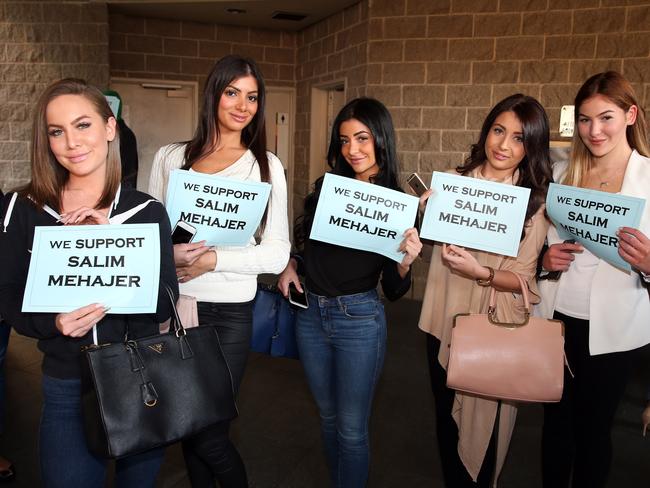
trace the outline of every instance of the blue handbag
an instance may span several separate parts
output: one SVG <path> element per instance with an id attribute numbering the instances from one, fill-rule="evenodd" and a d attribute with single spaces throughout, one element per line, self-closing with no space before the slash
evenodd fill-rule
<path id="1" fill-rule="evenodd" d="M 251 342 L 251 349 L 256 352 L 268 354 L 274 357 L 282 357 L 298 359 L 299 356 L 295 336 L 295 327 L 296 311 L 280 292 L 276 285 L 268 285 L 259 283 L 253 306 L 253 322 Z"/>

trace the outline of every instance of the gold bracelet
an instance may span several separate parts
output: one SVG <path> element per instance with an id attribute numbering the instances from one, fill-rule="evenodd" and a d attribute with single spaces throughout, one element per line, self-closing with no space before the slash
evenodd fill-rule
<path id="1" fill-rule="evenodd" d="M 495 275 L 495 270 L 488 266 L 484 266 L 488 269 L 489 273 L 489 277 L 486 279 L 482 279 L 478 278 L 475 280 L 478 285 L 486 287 L 491 285 Z"/>

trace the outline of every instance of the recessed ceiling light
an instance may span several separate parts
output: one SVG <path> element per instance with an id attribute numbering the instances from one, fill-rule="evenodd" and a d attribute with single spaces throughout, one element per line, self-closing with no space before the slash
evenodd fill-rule
<path id="1" fill-rule="evenodd" d="M 306 18 L 308 15 L 294 12 L 276 11 L 272 15 L 272 19 L 279 20 L 300 21 Z"/>
<path id="2" fill-rule="evenodd" d="M 246 10 L 245 9 L 237 8 L 226 8 L 225 11 L 230 14 L 236 15 L 241 14 L 245 14 L 246 12 Z"/>

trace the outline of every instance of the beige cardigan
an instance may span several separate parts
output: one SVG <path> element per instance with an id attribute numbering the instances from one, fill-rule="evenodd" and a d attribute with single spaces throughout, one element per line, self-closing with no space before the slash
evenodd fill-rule
<path id="1" fill-rule="evenodd" d="M 433 335 L 441 341 L 438 359 L 443 368 L 447 368 L 453 318 L 457 313 L 486 313 L 488 305 L 490 287 L 481 287 L 471 280 L 451 271 L 441 260 L 441 243 L 435 243 L 433 249 L 419 324 L 420 329 Z M 458 453 L 469 474 L 476 481 L 493 431 L 498 405 L 497 401 L 457 392 L 452 412 L 459 429 Z M 539 298 L 535 281 L 535 275 L 538 256 L 543 245 L 549 224 L 544 215 L 543 205 L 525 226 L 525 236 L 520 245 L 518 254 L 516 258 L 479 251 L 470 251 L 480 264 L 499 270 L 507 270 L 520 274 L 529 285 L 531 303 L 537 303 Z M 516 419 L 516 404 L 502 400 L 499 418 L 494 486 L 504 463 Z M 497 313 L 501 321 L 521 321 L 523 317 L 523 302 L 520 294 L 497 293 Z"/>

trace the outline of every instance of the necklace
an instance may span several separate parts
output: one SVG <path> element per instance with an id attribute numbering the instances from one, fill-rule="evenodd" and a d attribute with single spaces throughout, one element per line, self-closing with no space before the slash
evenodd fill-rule
<path id="1" fill-rule="evenodd" d="M 597 174 L 595 175 L 599 181 L 599 188 L 606 188 L 610 185 L 610 181 L 614 179 L 620 173 L 625 169 L 626 165 L 623 167 L 619 168 L 605 178 L 599 168 L 595 167 L 594 168 Z"/>

